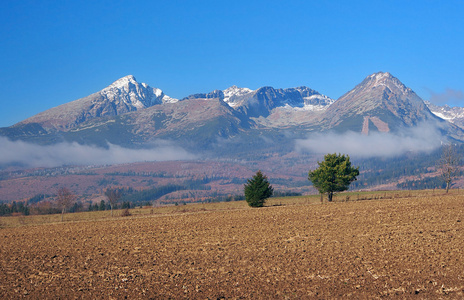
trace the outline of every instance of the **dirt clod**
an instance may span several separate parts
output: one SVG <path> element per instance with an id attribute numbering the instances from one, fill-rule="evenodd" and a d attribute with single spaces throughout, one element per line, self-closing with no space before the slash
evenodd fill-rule
<path id="1" fill-rule="evenodd" d="M 433 298 L 444 294 L 458 299 L 464 296 L 464 225 L 459 221 L 464 213 L 464 196 L 438 197 L 335 203 L 328 205 L 288 205 L 276 207 L 170 215 L 150 215 L 144 218 L 125 218 L 95 222 L 68 223 L 0 229 L 0 299 L 12 299 L 26 297 L 33 299 L 71 298 L 92 299 L 305 299 L 410 297 Z"/>

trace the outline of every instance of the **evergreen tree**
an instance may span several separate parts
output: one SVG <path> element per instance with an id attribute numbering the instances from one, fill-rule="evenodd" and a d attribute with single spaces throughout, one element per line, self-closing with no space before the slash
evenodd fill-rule
<path id="1" fill-rule="evenodd" d="M 323 162 L 318 162 L 319 168 L 309 172 L 308 179 L 312 182 L 314 187 L 318 189 L 321 194 L 326 193 L 328 194 L 328 202 L 332 201 L 333 193 L 348 190 L 350 183 L 355 180 L 359 173 L 359 167 L 356 168 L 352 167 L 349 156 L 334 153 L 325 155 Z"/>
<path id="2" fill-rule="evenodd" d="M 99 207 L 99 210 L 102 211 L 106 209 L 106 205 L 104 200 L 101 200 Z"/>
<path id="3" fill-rule="evenodd" d="M 16 201 L 13 201 L 10 207 L 11 214 L 12 213 L 14 213 L 18 212 L 17 205 Z"/>
<path id="4" fill-rule="evenodd" d="M 4 203 L 0 203 L 0 216 L 9 215 L 11 214 L 11 209 L 9 205 L 8 207 L 8 205 Z"/>
<path id="5" fill-rule="evenodd" d="M 265 200 L 270 197 L 273 193 L 273 188 L 268 181 L 266 176 L 263 175 L 261 171 L 258 171 L 252 178 L 247 180 L 247 182 L 244 186 L 245 199 L 250 207 L 260 207 L 264 206 Z"/>

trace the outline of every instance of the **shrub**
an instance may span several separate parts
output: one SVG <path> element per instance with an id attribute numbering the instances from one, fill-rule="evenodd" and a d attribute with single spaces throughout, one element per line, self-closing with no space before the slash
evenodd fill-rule
<path id="1" fill-rule="evenodd" d="M 127 208 L 123 210 L 121 215 L 122 217 L 126 217 L 131 216 L 131 214 L 128 208 Z"/>

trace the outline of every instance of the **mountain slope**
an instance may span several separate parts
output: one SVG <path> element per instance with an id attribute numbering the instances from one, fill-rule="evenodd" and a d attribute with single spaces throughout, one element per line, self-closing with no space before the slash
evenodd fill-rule
<path id="1" fill-rule="evenodd" d="M 209 93 L 194 94 L 184 98 L 181 101 L 197 99 L 218 99 L 222 100 L 242 115 L 242 116 L 251 120 L 261 128 L 284 129 L 300 126 L 308 127 L 318 122 L 320 113 L 327 109 L 335 100 L 323 95 L 316 91 L 304 86 L 295 88 L 277 89 L 270 87 L 263 87 L 256 90 L 252 90 L 247 88 L 240 88 L 236 86 L 232 86 L 224 90 L 215 90 Z"/>
<path id="2" fill-rule="evenodd" d="M 280 89 L 275 89 L 271 87 L 264 87 L 260 88 L 255 91 L 247 93 L 243 95 L 237 96 L 230 98 L 229 103 L 233 104 L 234 108 L 240 109 L 246 113 L 250 117 L 266 117 L 270 115 L 273 109 L 280 107 L 302 108 L 307 110 L 318 109 L 322 109 L 333 103 L 333 100 L 326 96 L 322 95 L 316 91 L 304 86 L 303 87 Z"/>
<path id="3" fill-rule="evenodd" d="M 117 116 L 129 112 L 147 108 L 157 104 L 177 102 L 177 100 L 165 95 L 160 89 L 152 88 L 144 83 L 138 83 L 131 74 L 116 81 L 104 89 L 88 96 L 56 107 L 40 113 L 17 124 L 14 126 L 19 126 L 33 123 L 37 123 L 47 130 L 52 130 L 67 131 L 78 126 L 80 124 L 92 119 L 108 116 Z"/>
<path id="4" fill-rule="evenodd" d="M 254 91 L 248 88 L 240 88 L 234 85 L 224 90 L 223 89 L 224 98 L 223 100 L 229 105 L 232 107 L 240 106 L 242 104 L 239 99 L 243 99 L 244 96 L 253 92 Z"/>
<path id="5" fill-rule="evenodd" d="M 135 147 L 160 139 L 167 140 L 174 140 L 181 144 L 203 149 L 219 138 L 230 138 L 253 126 L 253 122 L 232 108 L 219 98 L 207 98 L 203 99 L 193 99 L 152 106 L 148 108 L 116 116 L 93 119 L 59 135 L 70 141 L 76 140 L 80 142 L 100 145 L 104 145 L 108 142 L 114 144 Z"/>
<path id="6" fill-rule="evenodd" d="M 222 100 L 232 107 L 242 111 L 250 117 L 266 117 L 271 114 L 272 110 L 280 107 L 293 108 L 297 108 L 305 110 L 323 110 L 333 103 L 334 100 L 316 91 L 304 86 L 295 88 L 277 89 L 268 86 L 260 88 L 254 91 L 247 88 L 241 88 L 233 86 L 223 91 L 216 90 L 207 94 L 196 94 L 183 98 L 182 100 L 218 98 Z"/>
<path id="7" fill-rule="evenodd" d="M 426 121 L 440 121 L 437 117 L 431 113 L 421 98 L 403 84 L 389 73 L 379 72 L 367 77 L 353 89 L 341 97 L 326 110 L 324 114 L 324 129 L 335 129 L 341 131 L 349 130 L 360 132 L 368 133 L 370 129 L 387 132 L 398 128 L 414 126 Z"/>
<path id="8" fill-rule="evenodd" d="M 138 147 L 155 140 L 170 140 L 201 151 L 216 147 L 218 140 L 231 142 L 222 150 L 245 151 L 251 149 L 292 149 L 295 138 L 304 138 L 311 132 L 331 130 L 343 132 L 349 130 L 368 134 L 373 131 L 394 132 L 428 122 L 439 129 L 441 134 L 450 136 L 456 140 L 464 140 L 463 130 L 433 114 L 415 93 L 390 74 L 379 72 L 367 77 L 353 89 L 335 101 L 307 87 L 279 89 L 264 87 L 254 90 L 233 86 L 225 90 L 216 90 L 210 93 L 196 94 L 177 100 L 164 95 L 162 91 L 137 82 L 133 76 L 126 76 L 99 92 L 75 101 L 53 108 L 7 128 L 0 128 L 0 135 L 15 140 L 25 140 L 42 144 L 52 144 L 64 141 L 101 145 L 109 143 L 131 147 Z"/>
<path id="9" fill-rule="evenodd" d="M 219 98 L 208 98 L 206 99 L 193 99 L 165 105 L 155 106 L 133 115 L 134 121 L 137 125 L 137 134 L 142 134 L 146 136 L 162 137 L 166 136 L 178 138 L 184 136 L 191 139 L 207 138 L 210 134 L 213 137 L 222 137 L 226 138 L 235 135 L 240 131 L 249 128 L 253 125 L 253 122 L 240 113 L 236 111 Z"/>
<path id="10" fill-rule="evenodd" d="M 441 106 L 435 105 L 427 101 L 425 101 L 425 103 L 432 113 L 439 117 L 452 123 L 461 128 L 464 128 L 464 108 L 462 107 L 450 107 L 449 105 L 445 105 Z"/>

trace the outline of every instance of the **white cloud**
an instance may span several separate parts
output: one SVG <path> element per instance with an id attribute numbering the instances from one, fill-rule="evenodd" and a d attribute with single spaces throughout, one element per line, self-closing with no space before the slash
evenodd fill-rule
<path id="1" fill-rule="evenodd" d="M 460 90 L 456 90 L 449 88 L 448 88 L 442 93 L 436 93 L 430 90 L 429 91 L 431 95 L 430 98 L 430 102 L 435 103 L 433 104 L 440 105 L 447 104 L 452 106 L 455 105 L 459 105 L 462 100 L 464 100 L 464 93 Z"/>
<path id="2" fill-rule="evenodd" d="M 164 141 L 160 141 L 154 144 L 152 148 L 148 149 L 130 149 L 110 144 L 107 149 L 94 146 L 82 145 L 75 143 L 62 143 L 54 145 L 43 146 L 20 141 L 11 141 L 4 137 L 0 137 L 0 165 L 20 165 L 28 167 L 50 167 L 73 164 L 77 165 L 114 164 L 127 163 L 145 161 L 162 161 L 192 159 L 196 157 L 181 148 Z"/>
<path id="3" fill-rule="evenodd" d="M 424 124 L 419 126 L 406 129 L 397 134 L 376 132 L 368 135 L 364 135 L 360 133 L 348 132 L 343 134 L 331 133 L 321 133 L 312 135 L 306 139 L 301 139 L 296 141 L 296 150 L 300 152 L 308 152 L 321 154 L 332 153 L 341 153 L 356 157 L 391 157 L 400 155 L 410 151 L 415 152 L 429 152 L 439 147 L 443 138 L 437 128 L 431 124 Z"/>

